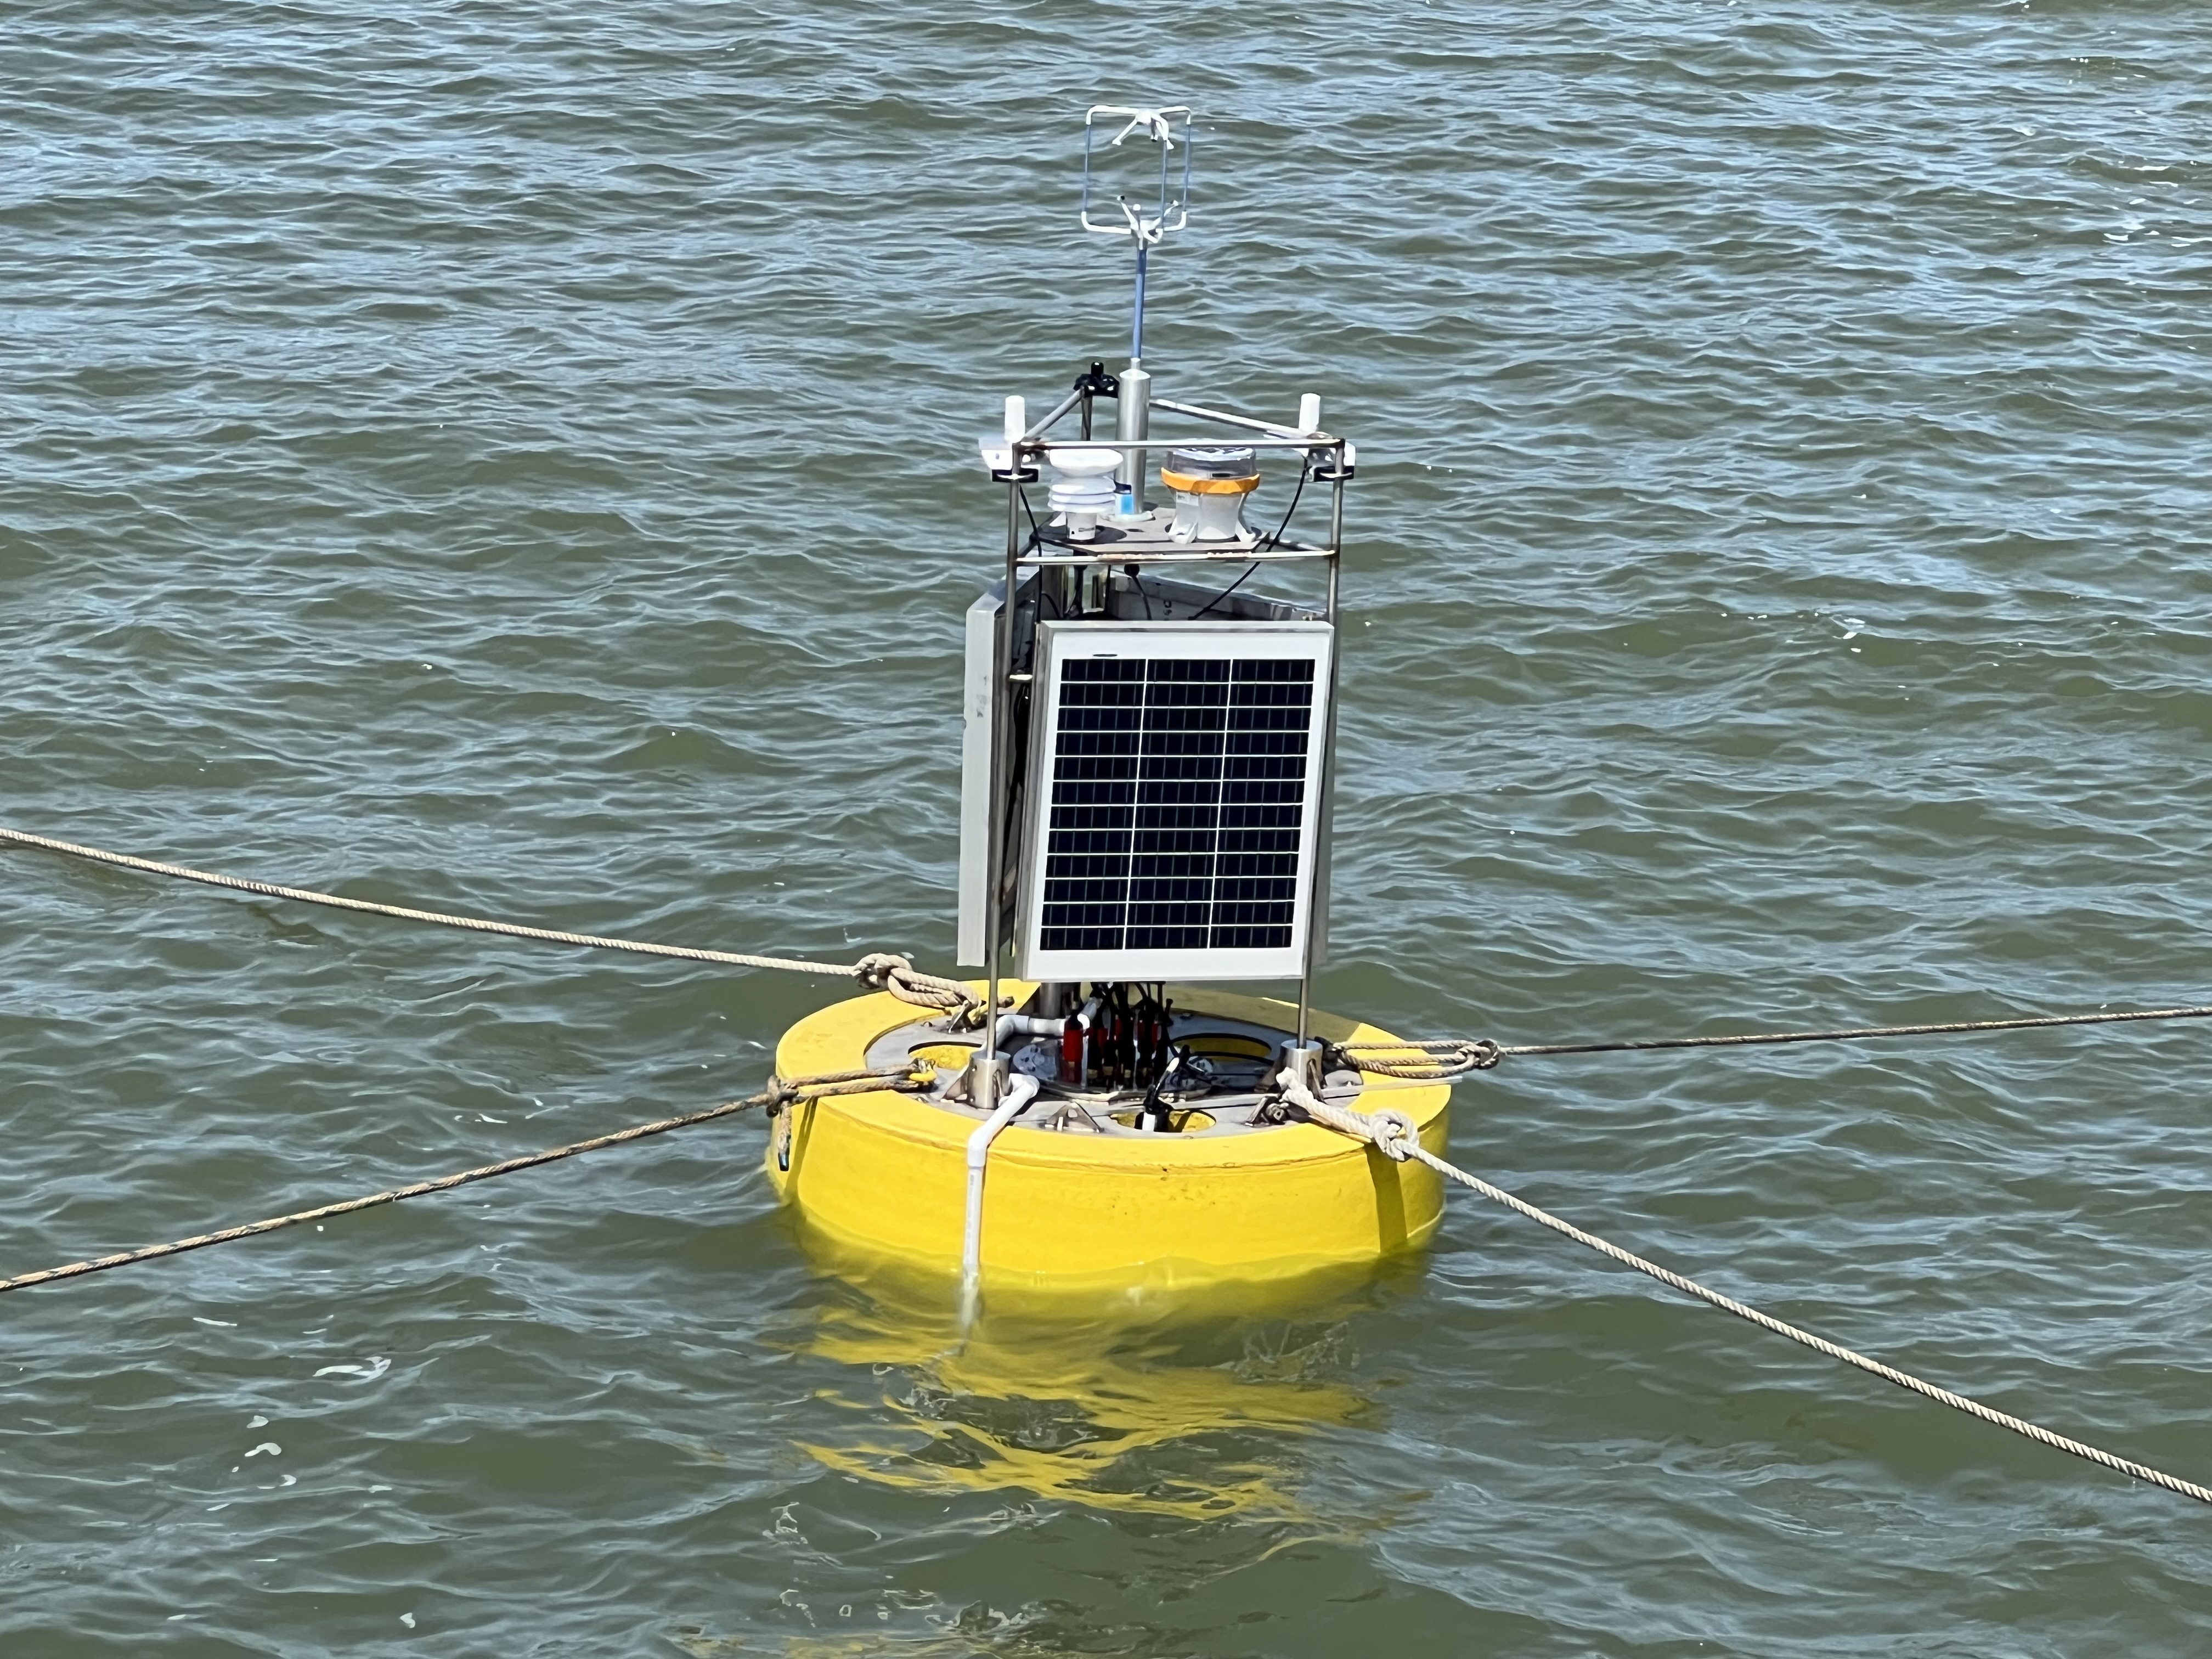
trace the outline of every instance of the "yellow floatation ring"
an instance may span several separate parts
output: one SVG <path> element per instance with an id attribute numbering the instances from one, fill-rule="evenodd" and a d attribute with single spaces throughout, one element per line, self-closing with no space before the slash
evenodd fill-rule
<path id="1" fill-rule="evenodd" d="M 1279 1280 L 1371 1262 L 1419 1247 L 1435 1230 L 1443 1206 L 1442 1178 L 1421 1164 L 1394 1162 L 1370 1146 L 1317 1125 L 1294 1122 L 1228 1136 L 1181 1133 L 1107 1138 L 1029 1127 L 1017 1121 L 991 1149 L 981 1249 L 985 1284 L 1046 1290 L 1186 1289 L 1235 1280 Z M 777 1195 L 829 1243 L 951 1275 L 960 1269 L 966 1189 L 965 1147 L 976 1120 L 895 1091 L 820 1097 L 793 1106 L 775 1125 L 764 1163 Z M 786 1033 L 776 1051 L 779 1074 L 801 1077 L 859 1067 L 877 1040 L 915 1021 L 913 1006 L 882 993 L 840 1002 L 809 1016 Z M 1449 1085 L 1371 1088 L 1354 1104 L 1368 1111 L 1385 1103 L 1409 1115 L 1430 1152 L 1445 1152 Z M 1200 988 L 1175 988 L 1176 1010 L 1285 1029 L 1296 1011 L 1283 1002 Z M 1391 1035 L 1353 1020 L 1316 1013 L 1310 1029 L 1325 1042 L 1388 1042 Z M 1032 988 L 1003 983 L 1019 1002 Z M 948 1064 L 963 1040 L 947 1034 Z"/>

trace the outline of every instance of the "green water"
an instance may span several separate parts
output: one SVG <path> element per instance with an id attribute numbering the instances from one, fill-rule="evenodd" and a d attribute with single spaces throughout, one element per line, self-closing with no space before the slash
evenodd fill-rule
<path id="1" fill-rule="evenodd" d="M 1091 99 L 1185 98 L 1201 110 L 1199 212 L 1157 263 L 1147 355 L 1161 384 L 1284 412 L 1310 389 L 1355 441 L 1330 1006 L 1407 1030 L 1532 1041 L 2203 1000 L 2212 796 L 2206 481 L 2212 21 L 2181 3 L 1070 7 L 173 3 L 0 8 L 0 823 L 266 878 L 575 928 L 823 957 L 890 947 L 951 963 L 959 612 L 990 574 L 1004 512 L 966 438 L 1125 338 L 1122 259 L 1072 224 L 1079 111 Z M 1499 1212 L 1456 1200 L 1427 1260 L 1309 1304 L 1057 1327 L 1002 1317 L 961 1355 L 927 1287 L 848 1285 L 813 1261 L 769 1205 L 742 1121 L 347 1221 L 7 1297 L 0 1308 L 0 1651 L 15 1654 L 1518 1656 L 2199 1654 L 2212 1644 L 2212 1517 L 1692 1307 Z M 2018 1413 L 2199 1480 L 2211 1474 L 2206 1034 L 2182 1026 L 1808 1052 L 1515 1062 L 1458 1092 L 1455 1152 L 1503 1184 L 1735 1294 Z M 12 853 L 0 855 L 0 1271 L 17 1272 L 484 1162 L 753 1091 L 779 1032 L 837 987 L 414 931 Z"/>

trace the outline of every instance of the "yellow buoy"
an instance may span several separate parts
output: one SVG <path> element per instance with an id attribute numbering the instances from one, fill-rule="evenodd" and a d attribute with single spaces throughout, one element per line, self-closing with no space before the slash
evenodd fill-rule
<path id="1" fill-rule="evenodd" d="M 980 1260 L 986 1285 L 1042 1290 L 1190 1289 L 1227 1281 L 1275 1281 L 1373 1261 L 1419 1247 L 1435 1229 L 1443 1201 L 1441 1178 L 1419 1163 L 1399 1163 L 1336 1132 L 1304 1121 L 1227 1130 L 1201 1108 L 1177 1113 L 1175 1133 L 1076 1133 L 1016 1121 L 991 1145 Z M 930 1100 L 886 1091 L 823 1097 L 795 1105 L 777 1120 L 765 1161 L 772 1186 L 808 1226 L 835 1244 L 950 1274 L 960 1270 L 966 1214 L 968 1143 L 979 1118 Z M 786 1033 L 776 1052 L 779 1073 L 800 1077 L 884 1063 L 886 1042 L 949 1070 L 963 1063 L 977 1040 L 940 1022 L 917 1023 L 913 1006 L 879 994 L 840 1002 L 808 1017 Z M 1177 1016 L 1284 1031 L 1296 1018 L 1288 1003 L 1184 986 L 1171 992 Z M 1444 1152 L 1449 1085 L 1370 1087 L 1355 1103 L 1367 1111 L 1386 1103 L 1408 1115 L 1431 1152 Z M 1334 1042 L 1389 1041 L 1389 1034 L 1353 1021 L 1316 1013 L 1310 1022 L 1316 1036 Z M 1226 1030 L 1211 1040 L 1234 1053 L 1237 1034 Z M 1127 1130 L 1126 1109 L 1100 1115 Z M 1018 1002 L 1032 988 L 1006 983 Z"/>

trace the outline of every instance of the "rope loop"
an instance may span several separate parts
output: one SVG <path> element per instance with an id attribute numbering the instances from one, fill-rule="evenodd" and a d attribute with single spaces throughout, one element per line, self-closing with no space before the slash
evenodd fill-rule
<path id="1" fill-rule="evenodd" d="M 854 970 L 854 978 L 866 988 L 884 991 L 910 1005 L 951 1012 L 964 1012 L 975 1006 L 978 1000 L 963 981 L 917 971 L 908 957 L 887 952 L 874 952 L 863 957 Z"/>
<path id="2" fill-rule="evenodd" d="M 885 952 L 872 952 L 863 957 L 853 969 L 854 978 L 864 988 L 877 991 L 890 988 L 892 975 L 901 972 L 910 973 L 914 970 L 911 959 L 903 956 Z"/>
<path id="3" fill-rule="evenodd" d="M 1303 1112 L 1310 1120 L 1372 1146 L 1394 1162 L 1403 1163 L 1422 1155 L 1417 1126 L 1407 1112 L 1387 1107 L 1369 1114 L 1342 1104 L 1324 1100 L 1311 1091 L 1293 1070 L 1285 1069 L 1276 1079 L 1284 1102 Z"/>
<path id="4" fill-rule="evenodd" d="M 1497 1066 L 1504 1052 L 1499 1044 L 1486 1039 L 1396 1040 L 1336 1045 L 1331 1051 L 1334 1058 L 1362 1072 L 1419 1082 L 1447 1082 Z"/>
<path id="5" fill-rule="evenodd" d="M 1403 1163 L 1413 1158 L 1419 1146 L 1417 1126 L 1407 1113 L 1394 1108 L 1383 1108 L 1368 1115 L 1370 1142 L 1394 1162 Z"/>

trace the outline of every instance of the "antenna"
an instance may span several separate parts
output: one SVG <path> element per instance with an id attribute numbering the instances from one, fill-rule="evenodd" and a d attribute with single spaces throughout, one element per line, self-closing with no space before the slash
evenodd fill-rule
<path id="1" fill-rule="evenodd" d="M 1079 216 L 1083 228 L 1094 234 L 1128 237 L 1134 246 L 1135 261 L 1130 362 L 1121 380 L 1117 405 L 1117 438 L 1125 442 L 1141 441 L 1149 436 L 1150 377 L 1143 367 L 1143 335 L 1148 252 L 1152 246 L 1188 224 L 1192 162 L 1191 108 L 1182 106 L 1149 107 L 1097 105 L 1086 112 L 1082 191 Z M 1106 146 L 1110 149 L 1137 135 L 1158 145 L 1159 165 L 1157 201 L 1149 207 L 1119 191 L 1113 199 L 1119 216 L 1093 218 L 1095 135 L 1102 120 L 1124 123 Z M 1179 144 L 1182 155 L 1181 179 L 1172 179 L 1170 161 Z M 1140 504 L 1133 497 L 1121 502 L 1123 514 L 1134 514 Z"/>

